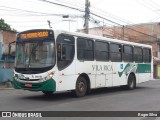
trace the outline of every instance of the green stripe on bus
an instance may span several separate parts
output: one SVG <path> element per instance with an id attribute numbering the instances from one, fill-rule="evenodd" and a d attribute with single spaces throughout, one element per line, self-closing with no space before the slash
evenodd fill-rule
<path id="1" fill-rule="evenodd" d="M 137 68 L 136 73 L 150 73 L 151 71 L 151 64 L 137 64 Z"/>
<path id="2" fill-rule="evenodd" d="M 15 89 L 21 89 L 33 91 L 54 91 L 52 92 L 56 91 L 56 82 L 52 79 L 50 79 L 44 82 L 38 83 L 31 83 L 32 85 L 32 87 L 25 87 L 25 83 L 22 83 L 15 80 L 13 80 L 13 85 Z"/>
<path id="3" fill-rule="evenodd" d="M 129 72 L 140 73 L 150 73 L 151 71 L 151 64 L 144 64 L 132 63 L 128 63 L 127 65 L 126 63 L 125 69 L 124 67 L 123 71 L 118 71 L 118 74 L 120 78 L 124 73 L 127 77 L 129 73 Z"/>

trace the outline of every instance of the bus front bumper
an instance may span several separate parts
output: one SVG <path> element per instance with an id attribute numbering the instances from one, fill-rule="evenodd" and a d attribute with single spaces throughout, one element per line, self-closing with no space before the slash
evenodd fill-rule
<path id="1" fill-rule="evenodd" d="M 16 89 L 20 89 L 32 91 L 54 91 L 52 92 L 56 91 L 56 83 L 52 78 L 50 79 L 49 79 L 46 81 L 38 83 L 25 83 L 19 82 L 14 79 L 13 82 L 13 87 Z M 28 86 L 29 85 L 31 86 Z"/>

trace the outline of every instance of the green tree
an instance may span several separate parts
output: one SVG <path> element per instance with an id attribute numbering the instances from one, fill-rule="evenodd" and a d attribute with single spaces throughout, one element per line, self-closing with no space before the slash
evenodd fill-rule
<path id="1" fill-rule="evenodd" d="M 3 30 L 16 31 L 16 30 L 11 28 L 9 24 L 5 23 L 5 20 L 1 18 L 0 21 L 0 29 Z"/>

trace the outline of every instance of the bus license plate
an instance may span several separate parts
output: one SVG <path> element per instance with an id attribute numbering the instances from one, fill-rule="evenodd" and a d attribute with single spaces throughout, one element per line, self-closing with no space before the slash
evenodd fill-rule
<path id="1" fill-rule="evenodd" d="M 25 86 L 26 87 L 32 87 L 32 84 L 30 84 L 26 83 Z"/>

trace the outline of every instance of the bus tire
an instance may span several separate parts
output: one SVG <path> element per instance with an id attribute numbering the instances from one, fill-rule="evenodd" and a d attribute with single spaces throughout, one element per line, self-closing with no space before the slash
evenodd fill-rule
<path id="1" fill-rule="evenodd" d="M 134 75 L 135 74 L 130 74 L 128 78 L 127 89 L 131 90 L 136 88 L 136 79 Z"/>
<path id="2" fill-rule="evenodd" d="M 53 95 L 53 91 L 42 91 L 46 96 L 50 96 Z"/>
<path id="3" fill-rule="evenodd" d="M 87 82 L 85 78 L 81 76 L 77 79 L 76 86 L 76 88 L 74 92 L 75 92 L 75 96 L 77 97 L 81 97 L 85 96 L 85 95 L 87 92 Z"/>

